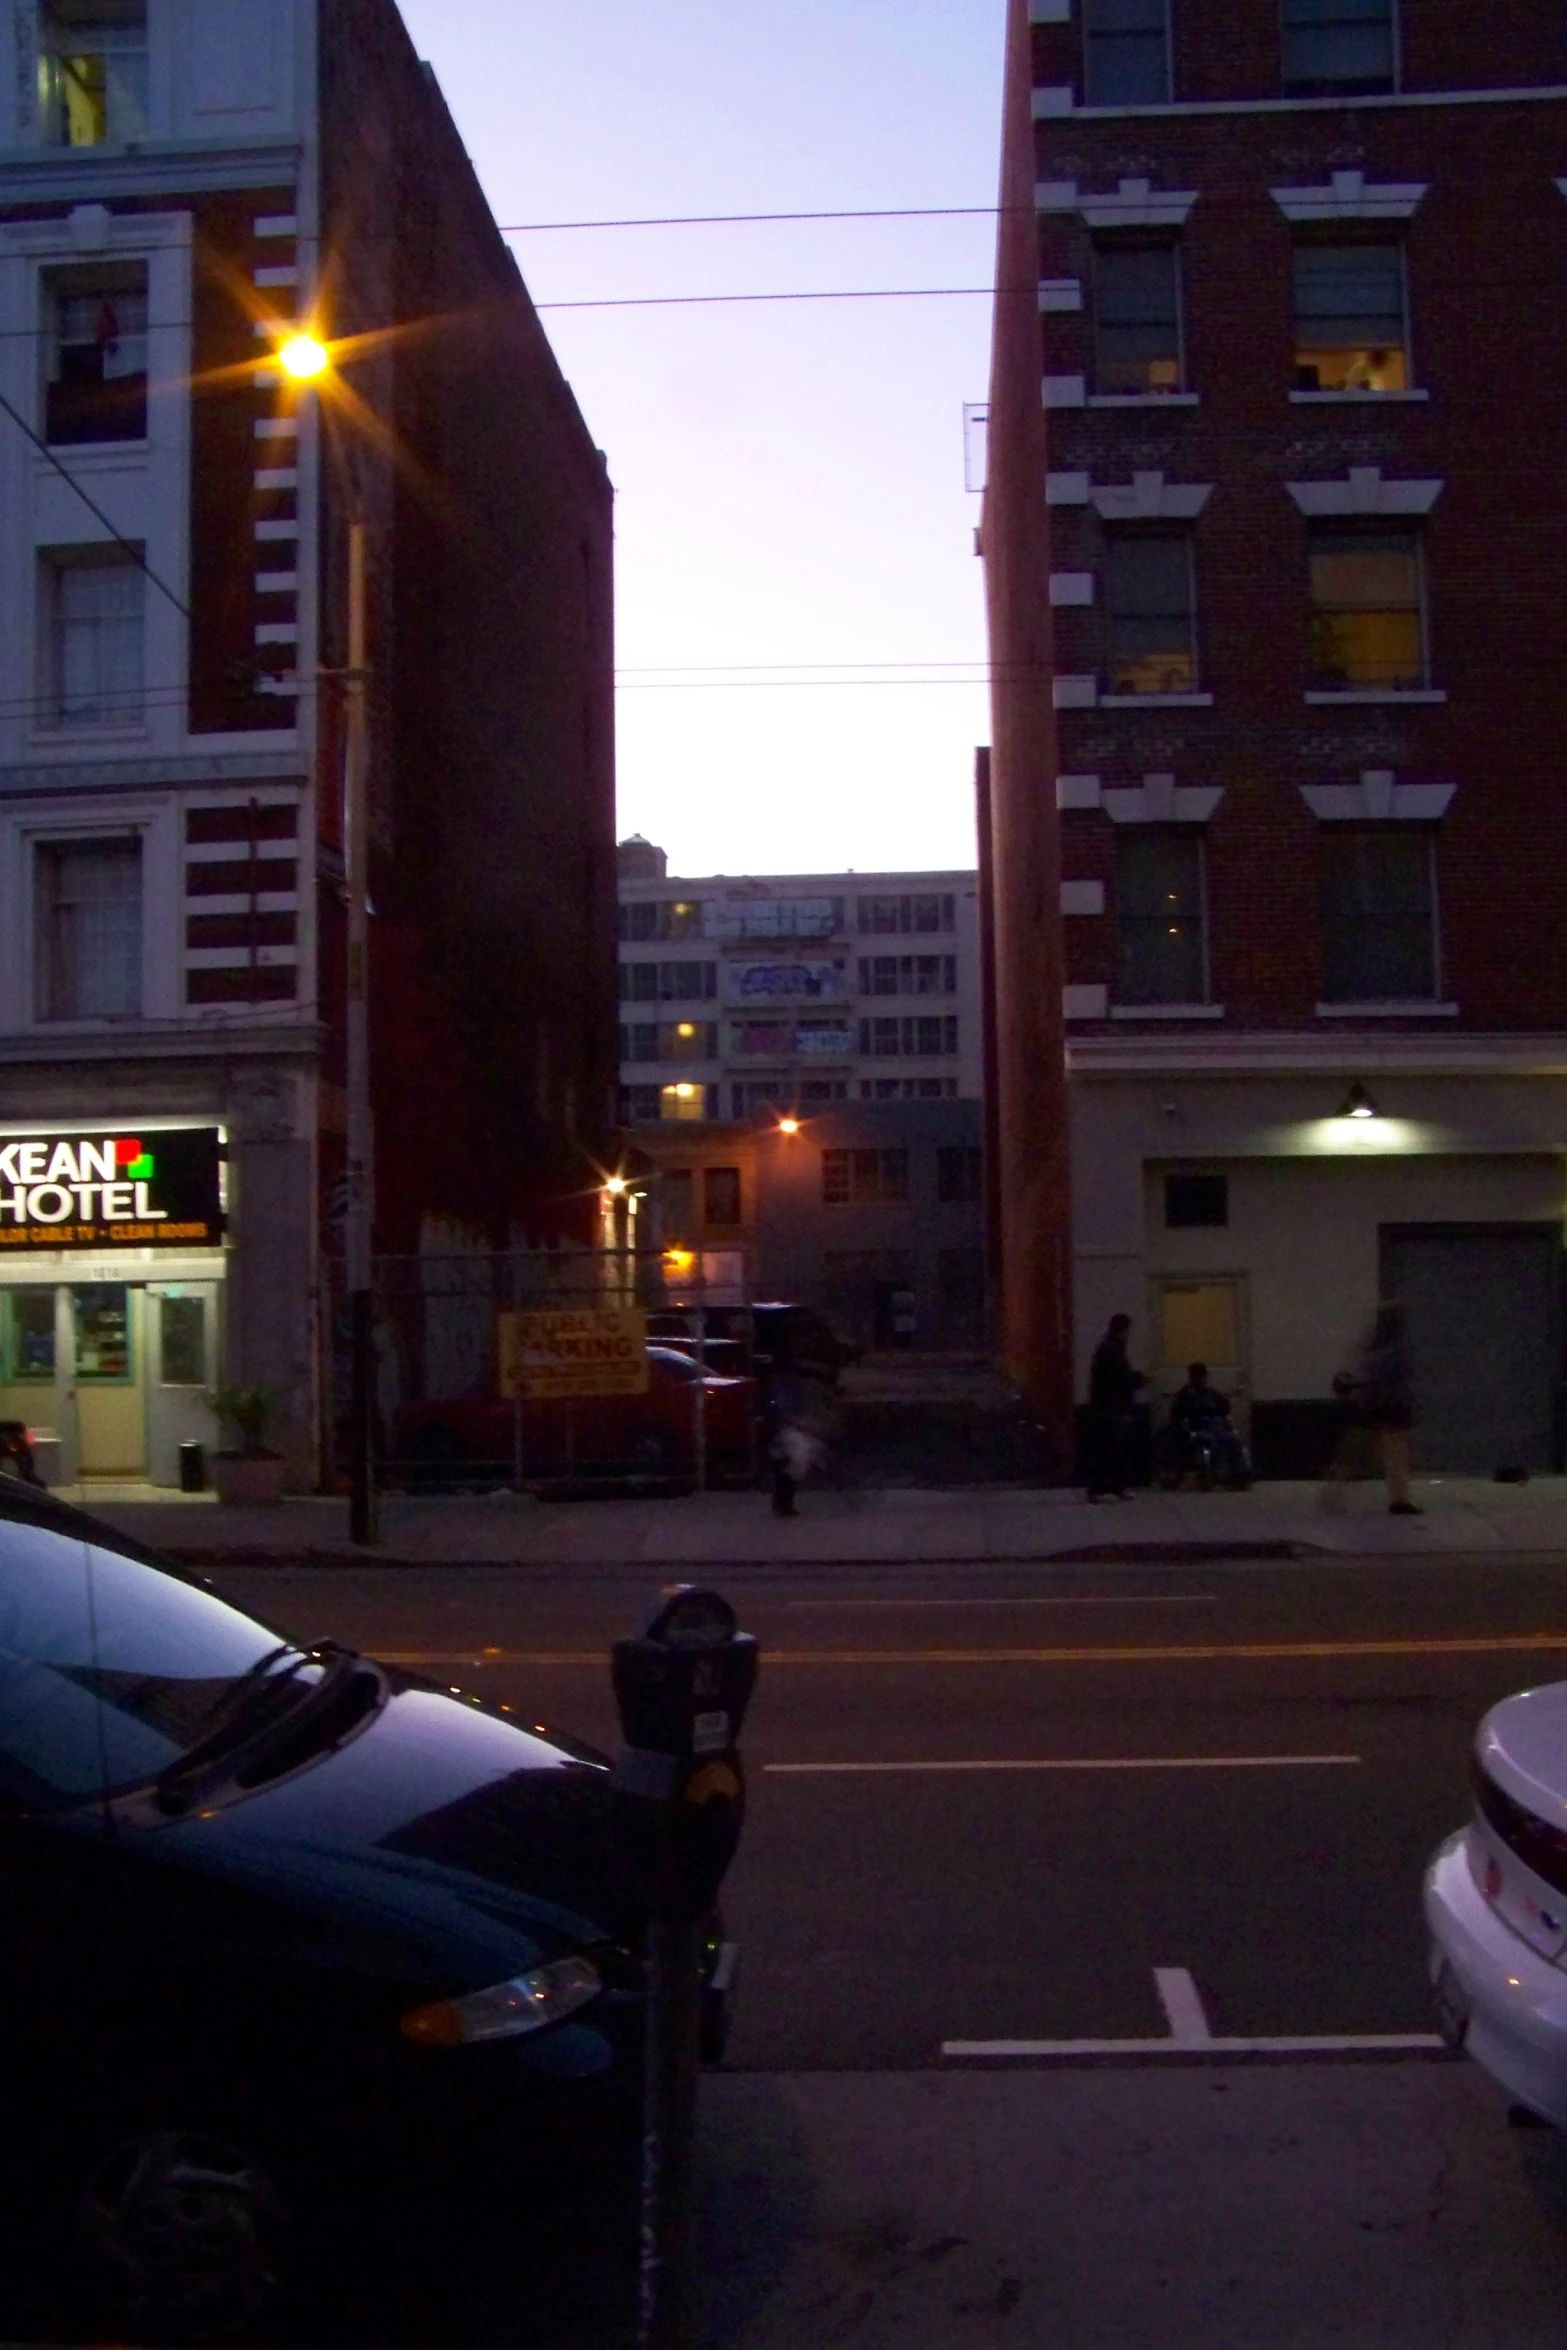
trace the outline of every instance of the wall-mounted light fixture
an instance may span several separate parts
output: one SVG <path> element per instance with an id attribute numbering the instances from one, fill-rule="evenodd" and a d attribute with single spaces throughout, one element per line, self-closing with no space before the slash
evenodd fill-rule
<path id="1" fill-rule="evenodd" d="M 782 1134 L 788 1136 L 797 1135 L 800 1130 L 800 1120 L 793 1116 L 785 1115 L 778 1120 L 778 1131 Z"/>
<path id="2" fill-rule="evenodd" d="M 1361 1082 L 1354 1081 L 1335 1115 L 1342 1119 L 1367 1120 L 1377 1118 L 1382 1114 L 1378 1106 Z"/>

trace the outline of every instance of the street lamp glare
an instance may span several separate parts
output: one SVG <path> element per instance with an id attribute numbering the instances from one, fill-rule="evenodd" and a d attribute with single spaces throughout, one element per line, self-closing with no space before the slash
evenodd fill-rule
<path id="1" fill-rule="evenodd" d="M 797 1118 L 790 1116 L 784 1116 L 778 1120 L 779 1131 L 786 1135 L 793 1135 L 798 1133 L 800 1129 L 800 1123 Z"/>
<path id="2" fill-rule="evenodd" d="M 330 355 L 325 345 L 315 335 L 297 334 L 288 338 L 280 347 L 277 355 L 280 364 L 287 374 L 298 381 L 310 381 L 322 375 L 330 366 Z"/>
<path id="3" fill-rule="evenodd" d="M 616 1197 L 623 1195 L 627 1189 L 626 1179 L 622 1175 L 616 1174 L 606 1178 L 604 1188 L 608 1195 Z"/>

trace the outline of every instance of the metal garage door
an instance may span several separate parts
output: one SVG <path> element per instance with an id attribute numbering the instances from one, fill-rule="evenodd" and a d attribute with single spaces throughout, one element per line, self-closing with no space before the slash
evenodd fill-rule
<path id="1" fill-rule="evenodd" d="M 1557 1299 L 1560 1253 L 1556 1228 L 1535 1225 L 1507 1228 L 1383 1227 L 1383 1295 L 1401 1300 L 1407 1311 L 1417 1404 L 1414 1462 L 1425 1471 L 1489 1474 L 1501 1465 L 1546 1472 L 1559 1466 L 1558 1411 L 1559 1350 Z"/>

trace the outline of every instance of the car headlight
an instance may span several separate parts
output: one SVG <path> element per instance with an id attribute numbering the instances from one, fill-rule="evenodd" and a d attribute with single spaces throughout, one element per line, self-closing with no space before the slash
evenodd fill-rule
<path id="1" fill-rule="evenodd" d="M 469 1994 L 420 2006 L 401 2017 L 402 2035 L 420 2045 L 448 2047 L 503 2039 L 532 2033 L 549 2026 L 595 1999 L 602 1988 L 602 1975 L 590 1959 L 579 1955 L 553 1962 L 493 1986 Z"/>

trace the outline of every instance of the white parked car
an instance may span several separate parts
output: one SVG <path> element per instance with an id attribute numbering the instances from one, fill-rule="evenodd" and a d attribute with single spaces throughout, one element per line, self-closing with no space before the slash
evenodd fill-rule
<path id="1" fill-rule="evenodd" d="M 1485 1715 L 1476 1737 L 1473 1766 L 1475 1809 L 1471 1822 L 1442 1844 L 1425 1876 L 1425 1912 L 1431 1938 L 1431 1973 L 1441 2027 L 1452 2045 L 1463 2048 L 1522 2108 L 1567 2131 L 1567 1683 L 1556 1683 L 1509 1697 Z"/>

